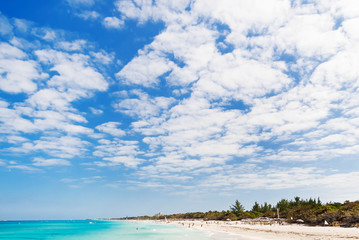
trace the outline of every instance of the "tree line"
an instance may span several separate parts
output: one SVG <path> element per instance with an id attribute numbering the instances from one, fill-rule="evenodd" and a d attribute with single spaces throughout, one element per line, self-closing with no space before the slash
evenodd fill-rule
<path id="1" fill-rule="evenodd" d="M 323 204 L 319 198 L 315 198 L 303 199 L 299 197 L 295 197 L 292 200 L 282 199 L 274 205 L 272 205 L 266 202 L 260 204 L 256 201 L 253 205 L 250 210 L 245 210 L 244 206 L 237 200 L 230 206 L 228 210 L 219 211 L 197 212 L 180 213 L 165 215 L 132 217 L 126 219 L 146 219 L 150 220 L 171 219 L 202 219 L 206 221 L 210 220 L 223 221 L 260 218 L 258 217 L 279 218 L 284 219 L 288 222 L 296 222 L 305 223 L 311 225 L 322 225 L 325 221 L 329 224 L 339 223 L 337 225 L 348 226 L 359 226 L 359 201 L 351 202 L 346 200 L 344 203 L 336 202 L 330 202 Z"/>

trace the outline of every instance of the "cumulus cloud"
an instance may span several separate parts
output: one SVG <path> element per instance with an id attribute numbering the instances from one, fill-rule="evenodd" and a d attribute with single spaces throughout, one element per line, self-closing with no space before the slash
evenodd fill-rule
<path id="1" fill-rule="evenodd" d="M 22 144 L 18 147 L 12 147 L 7 150 L 15 152 L 22 153 L 28 153 L 36 151 L 40 151 L 52 156 L 59 158 L 72 158 L 78 156 L 84 156 L 88 150 L 90 143 L 77 137 L 67 136 L 56 137 L 50 136 L 44 136 L 39 139 L 32 142 L 26 142 Z"/>
<path id="2" fill-rule="evenodd" d="M 119 111 L 134 117 L 137 116 L 141 118 L 145 118 L 158 115 L 162 112 L 166 110 L 175 102 L 174 98 L 159 97 L 151 98 L 146 93 L 139 91 L 133 91 L 134 94 L 138 96 L 138 98 L 129 98 L 122 100 L 117 104 L 115 106 Z"/>
<path id="3" fill-rule="evenodd" d="M 117 127 L 121 125 L 121 123 L 117 122 L 106 122 L 108 123 L 104 123 L 96 127 L 96 129 L 102 132 L 115 136 L 120 137 L 118 136 L 123 136 L 127 133 L 125 131 Z"/>
<path id="4" fill-rule="evenodd" d="M 317 14 L 299 15 L 294 17 L 284 26 L 278 30 L 277 40 L 276 43 L 281 49 L 289 54 L 298 54 L 304 57 L 313 57 L 325 59 L 335 53 L 342 48 L 345 43 L 345 39 L 341 30 L 333 30 L 336 21 L 329 14 Z M 326 39 L 332 39 L 329 41 Z"/>
<path id="5" fill-rule="evenodd" d="M 2 21 L 12 26 L 7 29 L 14 37 L 7 42 L 0 42 L 0 90 L 14 95 L 14 99 L 8 102 L 0 99 L 0 132 L 5 136 L 0 139 L 10 146 L 6 148 L 6 152 L 25 155 L 34 151 L 40 155 L 44 153 L 49 154 L 49 158 L 37 158 L 29 165 L 18 165 L 11 167 L 29 171 L 37 169 L 32 166 L 49 166 L 70 165 L 69 161 L 60 158 L 73 158 L 87 153 L 90 143 L 80 138 L 79 136 L 94 135 L 94 129 L 83 126 L 88 122 L 83 113 L 73 106 L 74 101 L 92 96 L 96 91 L 106 91 L 109 84 L 101 72 L 101 67 L 113 59 L 113 55 L 99 49 L 90 53 L 83 51 L 92 44 L 82 39 L 68 40 L 68 34 L 64 31 L 38 27 L 34 24 L 25 20 L 15 19 L 9 20 L 5 17 L 1 16 Z M 17 93 L 26 93 L 22 97 L 16 98 Z M 31 135 L 24 136 L 24 132 Z M 76 51 L 81 53 L 70 53 Z"/>
<path id="6" fill-rule="evenodd" d="M 158 87 L 165 81 L 166 87 L 172 87 L 175 97 L 181 97 L 181 102 L 168 98 L 164 108 L 158 107 L 156 97 L 144 94 L 119 100 L 113 107 L 137 120 L 131 124 L 133 130 L 145 136 L 142 141 L 148 145 L 153 165 L 143 167 L 142 177 L 151 171 L 156 176 L 179 173 L 188 177 L 195 171 L 204 172 L 221 167 L 233 166 L 234 161 L 253 163 L 252 175 L 243 173 L 242 177 L 232 182 L 225 178 L 228 174 L 214 174 L 209 177 L 227 184 L 255 188 L 277 189 L 302 187 L 314 181 L 319 183 L 327 176 L 318 168 L 286 168 L 287 163 L 304 163 L 315 166 L 317 161 L 326 161 L 343 156 L 356 156 L 358 152 L 355 145 L 358 141 L 356 120 L 358 113 L 356 103 L 358 74 L 354 66 L 358 65 L 355 53 L 358 46 L 355 25 L 357 17 L 349 6 L 356 10 L 357 3 L 340 1 L 331 7 L 321 1 L 311 4 L 292 3 L 288 1 L 237 1 L 229 1 L 179 1 L 177 5 L 160 1 L 146 1 L 136 4 L 132 1 L 117 1 L 117 9 L 126 18 L 136 19 L 141 23 L 148 21 L 163 21 L 167 27 L 147 45 L 128 63 L 116 75 L 119 81 L 129 86 Z M 270 167 L 260 168 L 261 163 L 274 163 L 283 168 L 289 175 L 281 174 Z M 287 180 L 290 174 L 295 175 L 299 182 Z M 236 179 L 235 174 L 229 174 L 229 179 Z"/>
<path id="7" fill-rule="evenodd" d="M 106 65 L 114 62 L 114 54 L 112 53 L 108 53 L 104 51 L 99 51 L 101 52 L 90 52 L 90 54 L 95 60 L 95 61 Z"/>
<path id="8" fill-rule="evenodd" d="M 7 92 L 12 93 L 19 93 L 23 92 L 28 93 L 34 92 L 37 88 L 36 80 L 41 80 L 49 75 L 40 72 L 38 63 L 32 60 L 27 60 L 27 54 L 21 50 L 7 43 L 2 42 L 0 45 L 0 72 L 1 76 L 0 81 L 0 89 Z"/>
<path id="9" fill-rule="evenodd" d="M 68 51 L 80 51 L 84 49 L 86 47 L 87 43 L 85 40 L 76 40 L 72 42 L 68 42 L 62 41 L 64 42 L 59 42 L 58 45 L 61 49 Z"/>
<path id="10" fill-rule="evenodd" d="M 85 55 L 81 54 L 73 54 L 71 55 L 67 53 L 50 50 L 39 50 L 35 52 L 39 59 L 42 63 L 51 65 L 51 71 L 56 71 L 59 75 L 54 75 L 47 83 L 49 86 L 56 87 L 61 91 L 70 90 L 93 90 L 104 91 L 108 88 L 108 83 L 100 73 L 90 66 L 89 57 Z M 82 93 L 76 92 L 77 95 Z"/>
<path id="11" fill-rule="evenodd" d="M 30 105 L 37 108 L 37 109 L 44 110 L 50 109 L 63 110 L 69 110 L 71 107 L 71 101 L 75 100 L 77 96 L 73 96 L 70 94 L 62 93 L 53 88 L 49 88 L 45 89 L 42 89 L 37 92 L 29 97 L 27 101 Z"/>
<path id="12" fill-rule="evenodd" d="M 96 159 L 88 163 L 95 167 L 125 166 L 134 170 L 139 183 L 158 188 L 171 185 L 162 180 L 172 178 L 171 184 L 177 188 L 190 189 L 195 184 L 203 189 L 215 188 L 219 191 L 250 189 L 281 189 L 307 187 L 314 184 L 326 188 L 337 180 L 337 188 L 344 188 L 349 178 L 357 179 L 358 173 L 353 170 L 333 172 L 321 168 L 319 162 L 333 163 L 342 158 L 349 159 L 358 157 L 359 127 L 358 60 L 358 4 L 353 1 L 318 1 L 303 5 L 301 1 L 278 0 L 260 1 L 203 0 L 163 1 L 140 1 L 122 0 L 116 2 L 116 16 L 104 17 L 102 24 L 108 28 L 123 29 L 128 18 L 142 24 L 155 21 L 164 22 L 164 28 L 130 60 L 123 65 L 117 64 L 115 54 L 92 48 L 85 50 L 90 44 L 84 40 L 59 40 L 53 49 L 33 47 L 35 55 L 21 47 L 27 45 L 20 39 L 13 39 L 11 43 L 1 43 L 0 66 L 1 76 L 0 89 L 10 94 L 27 93 L 26 99 L 19 104 L 0 100 L 0 131 L 9 135 L 1 139 L 15 145 L 6 150 L 27 153 L 39 151 L 49 154 L 50 158 L 37 159 L 33 164 L 45 165 L 67 164 L 66 158 L 90 156 Z M 108 94 L 99 105 L 87 105 L 92 114 L 87 115 L 77 108 L 83 99 L 93 97 L 97 91 L 110 91 L 108 76 L 100 69 L 115 68 L 116 93 Z M 33 34 L 50 45 L 60 34 L 52 29 L 39 29 Z M 105 118 L 109 110 L 101 104 L 109 99 L 119 117 L 111 120 Z M 94 1 L 74 0 L 68 2 L 74 6 L 92 6 Z M 30 141 L 20 133 L 46 133 L 38 139 Z M 12 31 L 10 22 L 0 18 L 4 24 L 0 32 L 7 35 Z M 97 113 L 106 120 L 99 122 L 91 122 Z M 96 12 L 89 12 L 83 18 L 99 18 Z M 93 136 L 93 145 L 81 136 Z M 15 71 L 14 65 L 23 67 L 22 71 Z"/>
<path id="13" fill-rule="evenodd" d="M 104 26 L 107 28 L 112 29 L 110 28 L 117 29 L 121 29 L 124 25 L 124 20 L 120 19 L 116 17 L 106 17 L 103 21 Z"/>
<path id="14" fill-rule="evenodd" d="M 190 0 L 180 0 L 175 2 L 155 1 L 155 2 L 147 0 L 143 1 L 139 4 L 130 0 L 121 1 L 123 0 L 118 0 L 115 4 L 119 12 L 128 18 L 138 19 L 140 23 L 150 20 L 158 21 L 159 20 L 175 21 L 176 19 L 177 13 L 185 10 L 190 4 Z"/>
<path id="15" fill-rule="evenodd" d="M 163 56 L 160 56 L 153 52 L 147 54 L 143 54 L 135 58 L 120 71 L 116 75 L 116 77 L 126 84 L 132 85 L 133 84 L 139 85 L 147 87 L 153 87 L 157 85 L 159 81 L 159 77 L 166 73 L 170 71 L 173 64 L 172 62 Z"/>
<path id="16" fill-rule="evenodd" d="M 135 168 L 145 160 L 138 155 L 144 154 L 140 150 L 138 141 L 130 141 L 115 139 L 111 141 L 106 139 L 99 139 L 99 144 L 93 154 L 96 156 L 101 157 L 104 161 L 96 161 L 95 164 L 100 167 L 111 166 L 123 165 L 131 168 Z"/>
<path id="17" fill-rule="evenodd" d="M 15 143 L 20 143 L 25 142 L 30 140 L 28 139 L 27 138 L 15 135 L 11 135 L 13 136 L 7 136 L 6 138 L 8 143 L 17 144 Z"/>
<path id="18" fill-rule="evenodd" d="M 34 125 L 32 121 L 21 116 L 21 111 L 15 110 L 17 109 L 12 109 L 10 105 L 4 103 L 3 101 L 3 106 L 0 106 L 0 122 L 2 123 L 0 126 L 0 130 L 2 133 L 6 133 L 11 134 L 18 132 L 29 133 L 35 132 L 39 129 Z"/>

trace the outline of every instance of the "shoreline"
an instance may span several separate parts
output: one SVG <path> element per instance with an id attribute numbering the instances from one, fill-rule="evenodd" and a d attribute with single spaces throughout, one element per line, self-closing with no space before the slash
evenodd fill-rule
<path id="1" fill-rule="evenodd" d="M 349 228 L 326 226 L 309 226 L 297 224 L 287 224 L 283 225 L 279 224 L 265 225 L 253 225 L 244 223 L 240 221 L 227 222 L 209 221 L 203 221 L 197 220 L 198 221 L 176 220 L 169 223 L 184 228 L 198 230 L 206 234 L 215 239 L 222 239 L 241 240 L 245 239 L 258 240 L 289 240 L 287 239 L 296 240 L 334 240 L 355 239 L 359 239 L 359 228 Z"/>

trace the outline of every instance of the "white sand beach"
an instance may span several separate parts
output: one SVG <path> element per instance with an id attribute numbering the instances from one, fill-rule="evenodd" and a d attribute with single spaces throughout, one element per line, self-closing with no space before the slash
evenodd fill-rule
<path id="1" fill-rule="evenodd" d="M 215 239 L 238 240 L 246 239 L 261 240 L 335 240 L 354 239 L 359 239 L 359 228 L 326 227 L 316 226 L 315 227 L 293 224 L 279 225 L 281 224 L 263 225 L 258 224 L 254 225 L 240 222 L 218 222 L 210 221 L 212 222 L 200 221 L 174 221 L 170 223 L 190 229 L 194 229 L 203 231 L 210 235 Z"/>

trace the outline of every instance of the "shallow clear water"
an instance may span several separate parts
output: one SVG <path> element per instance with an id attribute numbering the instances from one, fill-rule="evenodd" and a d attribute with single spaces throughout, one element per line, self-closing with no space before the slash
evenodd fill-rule
<path id="1" fill-rule="evenodd" d="M 103 221 L 84 220 L 82 221 L 0 221 L 0 239 L 13 240 L 32 240 L 103 240 L 132 240 L 136 239 L 147 240 L 207 240 L 212 239 L 202 233 L 194 231 L 190 231 L 172 225 L 164 224 L 158 224 L 150 222 Z"/>

